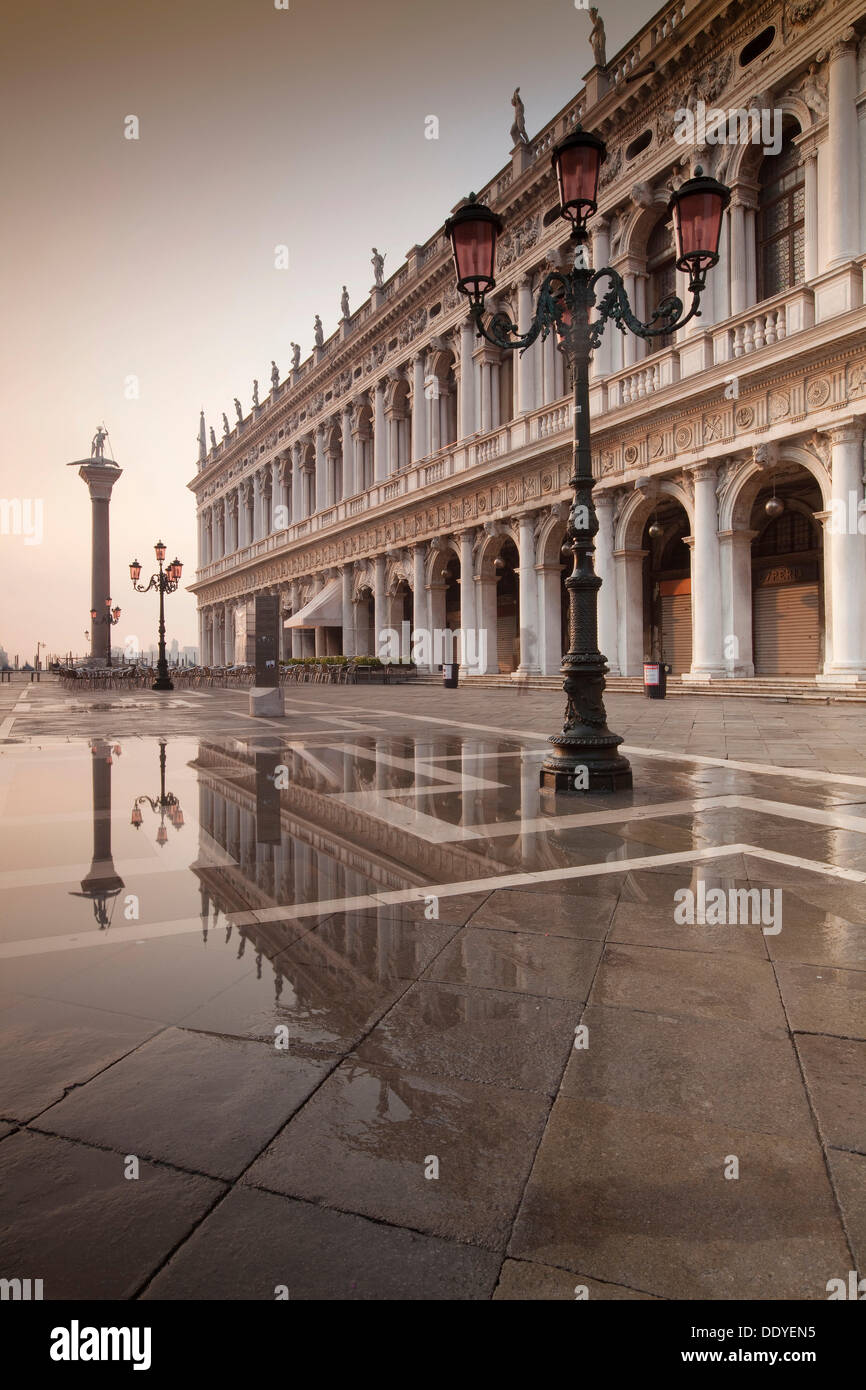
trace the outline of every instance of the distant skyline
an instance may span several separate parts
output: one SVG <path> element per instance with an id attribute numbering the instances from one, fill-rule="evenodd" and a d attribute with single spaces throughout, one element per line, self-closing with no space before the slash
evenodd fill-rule
<path id="1" fill-rule="evenodd" d="M 463 194 L 487 181 L 510 158 L 511 92 L 520 85 L 530 138 L 577 92 L 592 64 L 589 14 L 569 0 L 482 0 L 472 5 L 443 0 L 431 9 L 380 0 L 361 6 L 292 0 L 288 11 L 240 0 L 154 0 L 146 5 L 49 0 L 35 8 L 19 2 L 8 9 L 0 65 L 0 110 L 8 138 L 0 166 L 7 195 L 0 211 L 0 300 L 5 328 L 0 353 L 6 408 L 0 497 L 42 509 L 42 542 L 28 545 L 23 535 L 0 534 L 0 574 L 5 594 L 0 645 L 31 662 L 39 640 L 51 651 L 85 651 L 90 602 L 90 505 L 86 486 L 66 463 L 86 456 L 97 424 L 107 425 L 111 454 L 123 469 L 111 502 L 112 598 L 123 610 L 113 641 L 148 648 L 156 638 L 157 598 L 132 592 L 127 566 L 136 555 L 149 577 L 157 538 L 184 561 L 184 583 L 195 579 L 195 501 L 186 486 L 195 474 L 199 409 L 220 438 L 222 411 L 233 421 L 235 395 L 248 413 L 254 377 L 263 400 L 270 388 L 271 358 L 286 377 L 292 339 L 309 355 L 317 313 L 328 337 L 337 326 L 344 282 L 354 311 L 369 295 L 371 246 L 386 252 L 385 276 L 393 275 L 411 245 L 429 238 Z M 647 0 L 601 8 L 611 57 L 660 6 Z M 167 637 L 186 647 L 198 643 L 194 597 L 182 589 L 166 600 Z M 274 268 L 278 245 L 289 246 L 289 269 Z M 430 114 L 438 117 L 439 139 L 424 136 Z M 139 139 L 125 139 L 129 116 L 137 117 Z"/>

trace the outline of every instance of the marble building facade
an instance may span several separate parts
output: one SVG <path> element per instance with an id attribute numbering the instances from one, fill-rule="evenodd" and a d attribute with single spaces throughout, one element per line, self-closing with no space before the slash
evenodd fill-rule
<path id="1" fill-rule="evenodd" d="M 505 219 L 491 309 L 504 309 L 525 330 L 537 286 L 564 253 L 567 228 L 543 219 L 556 200 L 550 150 L 579 121 L 608 142 L 591 242 L 594 266 L 612 265 L 623 275 L 635 313 L 643 318 L 685 278 L 675 270 L 667 206 L 671 187 L 700 164 L 731 187 L 718 264 L 710 273 L 700 317 L 669 338 L 646 343 L 609 325 L 592 367 L 591 409 L 598 517 L 599 644 L 614 675 L 637 675 L 647 656 L 662 657 L 688 680 L 789 676 L 836 683 L 866 681 L 866 508 L 863 501 L 866 416 L 866 10 L 852 0 L 784 0 L 764 4 L 679 0 L 662 8 L 611 61 L 591 69 L 579 94 L 534 138 L 519 143 L 479 196 Z M 469 673 L 557 674 L 562 650 L 572 402 L 567 368 L 551 337 L 521 355 L 500 353 L 475 335 L 456 287 L 450 247 L 441 227 L 320 344 L 218 442 L 207 446 L 203 419 L 194 491 L 198 518 L 197 594 L 202 659 L 207 665 L 244 661 L 247 602 L 259 591 L 279 594 L 284 623 L 283 656 L 375 654 L 386 628 L 486 630 L 486 645 L 473 653 Z M 747 139 L 682 143 L 676 112 L 769 110 L 780 125 L 777 153 Z"/>

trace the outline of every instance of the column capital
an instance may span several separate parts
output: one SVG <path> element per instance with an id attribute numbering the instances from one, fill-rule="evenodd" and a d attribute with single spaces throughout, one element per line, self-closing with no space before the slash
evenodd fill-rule
<path id="1" fill-rule="evenodd" d="M 862 441 L 866 424 L 866 420 L 860 417 L 855 417 L 850 419 L 833 424 L 824 431 L 828 436 L 832 444 L 843 443 L 856 443 Z"/>
<path id="2" fill-rule="evenodd" d="M 717 475 L 718 465 L 715 461 L 703 460 L 694 464 L 684 467 L 683 472 L 692 478 L 695 482 L 710 479 L 715 480 Z"/>
<path id="3" fill-rule="evenodd" d="M 849 25 L 830 40 L 816 55 L 817 62 L 822 63 L 826 57 L 832 62 L 849 53 L 856 54 L 857 46 L 857 34 L 853 27 Z"/>

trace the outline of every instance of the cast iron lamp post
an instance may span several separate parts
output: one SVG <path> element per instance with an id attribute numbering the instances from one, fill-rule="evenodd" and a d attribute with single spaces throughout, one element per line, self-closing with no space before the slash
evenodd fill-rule
<path id="1" fill-rule="evenodd" d="M 570 222 L 573 269 L 549 273 L 541 284 L 534 318 L 523 335 L 505 312 L 495 313 L 485 326 L 485 294 L 494 289 L 496 241 L 504 222 L 472 195 L 444 225 L 452 243 L 459 290 L 467 296 L 477 334 L 501 349 L 523 351 L 553 331 L 573 374 L 573 469 L 570 484 L 574 491 L 565 542 L 574 557 L 573 570 L 565 581 L 569 597 L 569 647 L 561 666 L 567 700 L 563 731 L 549 737 L 553 748 L 541 767 L 541 786 L 558 792 L 623 790 L 633 786 L 629 761 L 617 751 L 623 739 L 608 729 L 603 697 L 607 659 L 598 651 L 597 606 L 601 579 L 594 571 L 594 539 L 599 527 L 594 505 L 589 408 L 589 361 L 608 320 L 646 340 L 673 331 L 697 316 L 708 269 L 717 263 L 722 215 L 731 198 L 728 188 L 696 169 L 694 176 L 673 193 L 669 206 L 673 221 L 677 268 L 688 274 L 692 303 L 687 312 L 677 295 L 666 297 L 645 324 L 633 315 L 621 276 L 611 267 L 593 270 L 586 251 L 587 219 L 596 211 L 599 171 L 607 150 L 601 138 L 578 128 L 552 152 L 560 200 L 556 213 Z M 597 303 L 595 289 L 602 279 L 610 285 Z"/>
<path id="2" fill-rule="evenodd" d="M 147 592 L 152 588 L 157 588 L 159 595 L 159 636 L 157 678 L 151 687 L 155 690 L 170 691 L 174 688 L 168 673 L 165 647 L 164 594 L 173 592 L 178 588 L 182 572 L 182 563 L 176 558 L 171 562 L 166 571 L 162 570 L 166 554 L 166 546 L 159 540 L 154 548 L 159 567 L 158 573 L 151 576 L 149 583 L 142 586 L 138 582 L 141 572 L 141 565 L 136 558 L 129 566 L 131 580 L 136 591 L 143 593 Z"/>
<path id="3" fill-rule="evenodd" d="M 141 827 L 143 819 L 140 807 L 143 803 L 147 803 L 153 812 L 160 814 L 160 823 L 156 837 L 157 844 L 162 848 L 167 843 L 168 833 L 165 823 L 166 814 L 176 830 L 183 828 L 184 818 L 178 798 L 173 793 L 165 791 L 166 771 L 166 740 L 160 739 L 160 795 L 154 798 L 143 794 L 134 800 L 130 824 L 137 829 Z"/>
<path id="4" fill-rule="evenodd" d="M 113 626 L 118 624 L 121 614 L 120 606 L 111 607 L 112 600 L 109 596 L 105 601 L 105 612 L 100 616 L 95 608 L 89 610 L 93 626 L 109 625 Z M 106 664 L 109 669 L 112 665 L 111 658 L 111 645 L 109 636 Z"/>

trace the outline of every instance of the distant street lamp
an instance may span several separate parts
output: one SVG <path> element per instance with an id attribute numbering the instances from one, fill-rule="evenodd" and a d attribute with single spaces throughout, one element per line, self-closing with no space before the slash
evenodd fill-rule
<path id="1" fill-rule="evenodd" d="M 90 611 L 93 628 L 105 625 L 116 626 L 121 615 L 121 609 L 118 605 L 112 609 L 111 605 L 112 601 L 109 596 L 105 600 L 105 610 L 100 616 L 94 607 Z M 111 643 L 109 637 L 106 661 L 108 667 L 112 667 L 111 654 Z"/>
<path id="2" fill-rule="evenodd" d="M 182 572 L 182 563 L 176 558 L 169 564 L 167 571 L 163 569 L 167 549 L 160 539 L 154 547 L 159 569 L 157 574 L 152 575 L 148 584 L 142 586 L 138 582 L 141 572 L 141 563 L 136 558 L 129 566 L 131 580 L 136 591 L 143 593 L 147 592 L 152 588 L 157 588 L 159 595 L 159 639 L 157 673 L 157 678 L 152 687 L 154 690 L 169 691 L 175 689 L 169 677 L 165 649 L 164 594 L 173 592 L 178 588 Z"/>
<path id="3" fill-rule="evenodd" d="M 606 659 L 598 650 L 597 607 L 601 578 L 594 573 L 594 539 L 599 529 L 593 498 L 589 401 L 589 362 L 608 320 L 646 339 L 672 332 L 697 316 L 708 269 L 717 263 L 723 211 L 731 200 L 728 188 L 696 169 L 694 176 L 673 193 L 669 206 L 674 228 L 677 268 L 688 274 L 692 303 L 687 313 L 677 295 L 667 296 L 645 324 L 633 315 L 621 276 L 612 267 L 592 270 L 587 250 L 587 219 L 596 212 L 599 171 L 607 150 L 601 138 L 578 128 L 554 149 L 552 159 L 561 203 L 555 212 L 572 224 L 573 269 L 549 273 L 541 285 L 533 321 L 523 335 L 505 312 L 496 312 L 485 326 L 485 295 L 495 288 L 495 246 L 504 221 L 472 195 L 444 225 L 452 243 L 459 290 L 467 296 L 477 333 L 502 350 L 523 351 L 552 331 L 573 373 L 573 469 L 570 484 L 575 492 L 566 534 L 566 548 L 573 553 L 573 570 L 565 581 L 569 597 L 569 647 L 561 666 L 567 702 L 563 730 L 548 739 L 554 746 L 541 767 L 541 786 L 560 792 L 623 790 L 633 786 L 629 761 L 617 751 L 623 739 L 609 730 L 603 698 Z M 604 278 L 610 286 L 597 304 L 594 288 Z"/>
<path id="4" fill-rule="evenodd" d="M 167 843 L 168 833 L 165 823 L 166 815 L 176 830 L 183 828 L 184 818 L 178 798 L 172 793 L 165 790 L 166 772 L 166 744 L 164 739 L 160 739 L 160 792 L 158 797 L 152 798 L 146 795 L 141 795 L 133 802 L 130 824 L 137 829 L 141 827 L 143 819 L 140 807 L 143 803 L 147 803 L 154 813 L 159 812 L 160 824 L 157 831 L 156 842 L 161 848 Z"/>

